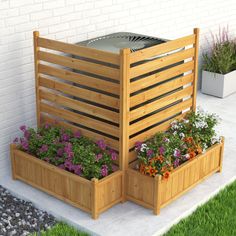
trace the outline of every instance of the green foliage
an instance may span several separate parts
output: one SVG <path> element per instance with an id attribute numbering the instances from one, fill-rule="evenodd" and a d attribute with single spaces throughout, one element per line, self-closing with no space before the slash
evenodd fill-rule
<path id="1" fill-rule="evenodd" d="M 236 214 L 235 216 L 236 208 L 236 201 L 235 203 L 236 195 L 236 181 L 234 183 L 228 186 L 218 194 L 218 195 L 202 206 L 199 207 L 193 214 L 186 218 L 182 220 L 178 224 L 173 226 L 164 236 L 198 236 L 202 235 L 207 236 L 231 236 L 236 235 Z"/>
<path id="2" fill-rule="evenodd" d="M 42 232 L 32 234 L 31 236 L 88 236 L 90 235 L 84 232 L 80 231 L 64 223 L 59 223 L 50 229 L 46 231 L 40 231 Z"/>
<path id="3" fill-rule="evenodd" d="M 219 31 L 219 35 L 212 35 L 212 44 L 211 46 L 209 42 L 210 51 L 207 53 L 203 53 L 203 69 L 210 72 L 218 73 L 222 74 L 226 74 L 234 70 L 236 70 L 236 40 L 234 39 L 230 39 L 228 33 L 228 29 L 224 28 L 222 28 L 224 29 Z"/>

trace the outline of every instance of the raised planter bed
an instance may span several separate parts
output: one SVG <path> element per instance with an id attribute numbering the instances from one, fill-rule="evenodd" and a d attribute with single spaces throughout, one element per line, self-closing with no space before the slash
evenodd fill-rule
<path id="1" fill-rule="evenodd" d="M 85 211 L 90 213 L 94 219 L 98 218 L 99 214 L 116 204 L 122 201 L 122 180 L 123 176 L 122 171 L 119 170 L 108 176 L 100 180 L 94 178 L 90 181 L 74 174 L 61 169 L 24 152 L 17 149 L 15 145 L 11 144 L 11 149 L 12 175 L 14 180 L 18 179 L 39 189 L 53 196 Z"/>
<path id="2" fill-rule="evenodd" d="M 161 209 L 179 197 L 199 183 L 209 176 L 216 172 L 221 172 L 222 168 L 222 164 L 224 144 L 224 140 L 219 144 L 215 144 L 204 153 L 199 155 L 192 160 L 187 161 L 182 165 L 172 171 L 168 179 L 162 179 L 162 176 L 158 175 L 154 178 L 152 177 L 146 176 L 137 171 L 133 168 L 135 164 L 134 162 L 126 172 L 127 199 L 132 201 L 147 208 L 153 209 L 154 214 L 159 214 Z"/>

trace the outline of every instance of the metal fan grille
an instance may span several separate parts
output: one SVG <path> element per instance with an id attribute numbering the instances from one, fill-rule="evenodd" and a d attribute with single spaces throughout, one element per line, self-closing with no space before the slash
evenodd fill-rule
<path id="1" fill-rule="evenodd" d="M 122 33 L 117 33 L 104 36 L 78 43 L 78 44 L 89 47 L 94 48 L 101 50 L 108 51 L 116 53 L 119 53 L 120 49 L 125 48 L 130 48 L 132 53 L 133 52 L 143 49 L 148 47 L 166 42 L 167 40 L 137 34 L 125 32 L 124 33 L 120 32 Z"/>

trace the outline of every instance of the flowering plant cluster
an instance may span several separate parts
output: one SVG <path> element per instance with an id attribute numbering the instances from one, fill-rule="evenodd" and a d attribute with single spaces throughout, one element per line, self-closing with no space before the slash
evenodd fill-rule
<path id="1" fill-rule="evenodd" d="M 14 140 L 20 150 L 24 151 L 60 168 L 76 174 L 87 179 L 97 178 L 99 179 L 104 177 L 115 171 L 116 167 L 113 165 L 113 161 L 117 159 L 117 153 L 113 150 L 107 147 L 103 140 L 98 141 L 96 143 L 85 137 L 81 136 L 80 132 L 72 132 L 71 130 L 52 126 L 47 124 L 43 127 L 38 129 L 28 128 L 24 126 L 19 127 L 23 133 L 23 136 Z"/>
<path id="2" fill-rule="evenodd" d="M 150 139 L 143 143 L 137 141 L 135 150 L 136 150 L 139 162 L 139 166 L 138 167 L 141 173 L 151 176 L 161 175 L 165 178 L 169 177 L 171 171 L 187 161 L 192 159 L 203 152 L 212 145 L 221 141 L 216 133 L 215 128 L 218 123 L 218 117 L 214 114 L 204 113 L 201 109 L 196 112 L 190 112 L 181 120 L 174 120 L 171 124 L 169 129 L 165 132 L 160 132 Z"/>

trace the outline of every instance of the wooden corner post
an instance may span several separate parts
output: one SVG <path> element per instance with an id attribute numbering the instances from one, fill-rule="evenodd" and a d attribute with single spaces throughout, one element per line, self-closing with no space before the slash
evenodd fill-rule
<path id="1" fill-rule="evenodd" d="M 219 167 L 220 165 L 219 170 L 218 172 L 222 172 L 223 161 L 224 149 L 225 138 L 223 137 L 221 137 L 222 141 L 221 140 L 222 144 L 221 142 L 220 154 Z"/>
<path id="2" fill-rule="evenodd" d="M 194 75 L 193 92 L 193 106 L 192 108 L 194 112 L 196 109 L 196 101 L 198 85 L 198 62 L 199 46 L 199 32 L 200 32 L 199 28 L 195 28 L 194 31 L 195 39 L 195 43 L 194 48 L 195 46 L 194 59 Z"/>
<path id="3" fill-rule="evenodd" d="M 99 217 L 98 206 L 98 180 L 97 178 L 93 178 L 92 181 L 91 203 L 92 218 L 95 219 L 97 219 Z"/>
<path id="4" fill-rule="evenodd" d="M 160 190 L 162 176 L 160 175 L 156 175 L 154 179 L 154 207 L 153 212 L 155 215 L 159 215 L 160 213 L 161 203 L 160 199 L 161 193 L 161 188 Z"/>
<path id="5" fill-rule="evenodd" d="M 14 150 L 16 149 L 16 145 L 14 144 L 10 144 L 10 152 L 11 164 L 12 178 L 14 180 L 16 180 L 15 164 Z"/>
<path id="6" fill-rule="evenodd" d="M 39 32 L 38 31 L 34 31 L 33 33 L 34 43 L 34 57 L 35 73 L 35 82 L 36 106 L 37 125 L 39 127 L 41 123 L 40 122 L 40 112 L 39 105 L 40 107 L 39 101 L 40 103 L 39 96 L 39 81 L 38 64 L 39 64 L 38 55 L 39 48 L 38 43 Z"/>
<path id="7" fill-rule="evenodd" d="M 130 69 L 130 48 L 120 49 L 120 125 L 119 146 L 119 164 L 120 168 L 123 172 L 122 191 L 122 202 L 126 201 L 126 197 L 125 196 L 126 192 L 125 181 L 125 174 L 128 167 L 129 161 L 129 121 L 130 99 L 130 75 L 129 77 Z"/>

